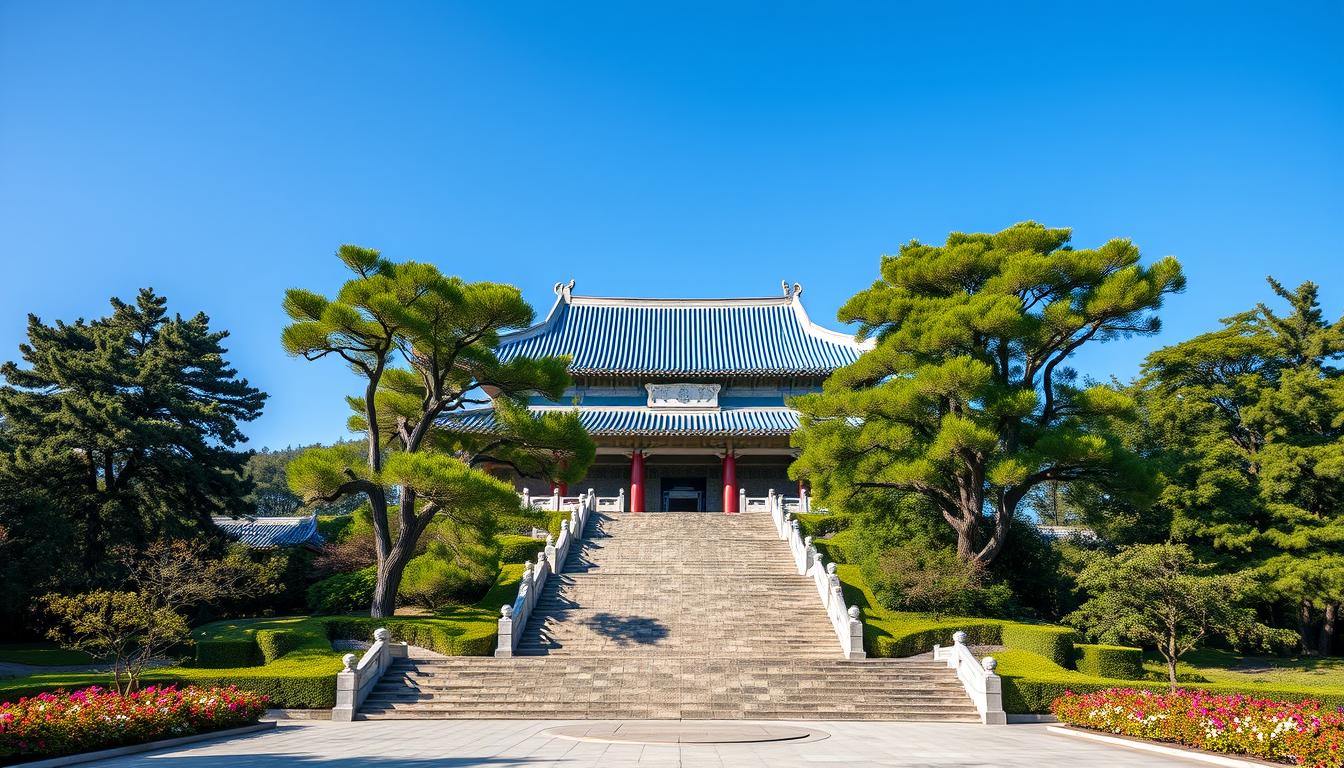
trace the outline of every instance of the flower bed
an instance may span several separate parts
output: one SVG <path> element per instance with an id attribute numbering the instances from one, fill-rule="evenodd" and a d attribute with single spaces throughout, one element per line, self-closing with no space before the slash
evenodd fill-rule
<path id="1" fill-rule="evenodd" d="M 5 762 L 16 757 L 42 757 L 69 754 L 242 726 L 257 722 L 265 711 L 268 697 L 234 688 L 168 687 L 148 687 L 124 697 L 100 687 L 95 686 L 70 693 L 59 691 L 0 704 L 0 760 Z"/>
<path id="2" fill-rule="evenodd" d="M 1173 743 L 1213 752 L 1239 754 L 1291 764 L 1328 768 L 1344 767 L 1344 710 L 1324 708 L 1316 701 L 1282 702 L 1241 695 L 1216 695 L 1194 689 L 1166 694 L 1143 690 L 1114 688 L 1085 694 L 1066 693 L 1053 701 L 1051 711 L 1063 723 L 1103 732 Z"/>

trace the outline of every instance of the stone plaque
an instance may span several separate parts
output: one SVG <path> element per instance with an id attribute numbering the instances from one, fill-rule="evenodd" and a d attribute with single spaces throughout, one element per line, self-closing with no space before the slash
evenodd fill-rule
<path id="1" fill-rule="evenodd" d="M 652 408 L 684 408 L 705 409 L 718 407 L 719 384 L 674 383 L 672 384 L 647 384 L 648 396 L 648 406 Z"/>

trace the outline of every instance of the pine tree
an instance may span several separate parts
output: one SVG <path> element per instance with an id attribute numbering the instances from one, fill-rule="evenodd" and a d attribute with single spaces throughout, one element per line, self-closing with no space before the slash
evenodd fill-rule
<path id="1" fill-rule="evenodd" d="M 222 344 L 228 333 L 210 330 L 208 316 L 167 316 L 166 299 L 142 288 L 133 305 L 114 298 L 110 317 L 49 325 L 30 314 L 27 341 L 19 347 L 24 365 L 8 361 L 0 369 L 8 385 L 0 388 L 0 420 L 4 422 L 5 443 L 1 471 L 29 492 L 45 494 L 77 533 L 76 550 L 89 570 L 105 560 L 107 550 L 120 542 L 139 547 L 161 536 L 188 535 L 210 530 L 211 514 L 241 514 L 247 509 L 244 499 L 250 489 L 242 471 L 247 454 L 235 449 L 244 439 L 237 424 L 259 417 L 266 397 L 228 366 Z M 20 534 L 30 538 L 41 531 L 28 530 Z"/>
<path id="2" fill-rule="evenodd" d="M 596 449 L 574 413 L 548 413 L 534 419 L 524 405 L 532 393 L 558 400 L 569 382 L 565 357 L 499 361 L 494 352 L 501 330 L 529 325 L 534 313 L 515 287 L 489 283 L 470 283 L 443 275 L 431 265 L 412 262 L 392 263 L 373 250 L 346 245 L 337 254 L 355 277 L 345 283 L 334 300 L 301 289 L 288 290 L 283 306 L 294 322 L 283 330 L 285 350 L 310 360 L 333 357 L 343 360 L 364 384 L 360 395 L 348 399 L 354 413 L 348 425 L 365 438 L 362 451 L 349 445 L 311 449 L 289 464 L 290 486 L 307 502 L 330 502 L 351 495 L 365 496 L 372 510 L 378 573 L 370 615 L 391 616 L 403 573 L 426 529 L 434 522 L 473 533 L 488 532 L 497 514 L 518 509 L 519 501 L 511 486 L 488 473 L 486 467 L 508 467 L 521 474 L 570 481 L 583 477 Z M 492 396 L 499 430 L 485 437 L 453 433 L 442 422 L 447 413 L 487 403 L 483 391 Z"/>
<path id="3" fill-rule="evenodd" d="M 1022 498 L 1043 482 L 1088 482 L 1121 488 L 1141 488 L 1141 469 L 1112 433 L 1112 421 L 1129 413 L 1132 401 L 1109 386 L 1080 386 L 1065 361 L 1081 347 L 1123 337 L 1156 333 L 1160 324 L 1154 313 L 1166 294 L 1183 289 L 1184 279 L 1177 261 L 1168 257 L 1147 268 L 1139 264 L 1139 250 L 1127 240 L 1113 240 L 1093 250 L 1072 250 L 1069 231 L 1027 222 L 994 234 L 951 234 L 943 247 L 911 242 L 881 261 L 881 279 L 843 305 L 840 320 L 860 323 L 859 337 L 876 336 L 876 347 L 827 379 L 822 392 L 793 400 L 804 417 L 793 443 L 803 451 L 790 472 L 810 481 L 824 504 L 843 505 L 852 493 L 888 488 L 925 497 L 957 532 L 959 557 L 986 565 L 999 554 Z"/>
<path id="4" fill-rule="evenodd" d="M 1318 302 L 1318 287 L 1308 281 L 1291 292 L 1271 278 L 1269 283 L 1274 293 L 1289 304 L 1290 312 L 1282 317 L 1265 305 L 1224 320 L 1222 329 L 1155 352 L 1146 361 L 1139 394 L 1152 427 L 1160 430 L 1161 460 L 1169 475 L 1160 501 L 1173 512 L 1172 535 L 1203 547 L 1227 569 L 1254 569 L 1268 597 L 1293 605 L 1305 650 L 1328 653 L 1334 638 L 1340 603 L 1344 601 L 1344 413 L 1344 377 L 1335 365 L 1344 355 L 1344 321 L 1326 322 Z"/>

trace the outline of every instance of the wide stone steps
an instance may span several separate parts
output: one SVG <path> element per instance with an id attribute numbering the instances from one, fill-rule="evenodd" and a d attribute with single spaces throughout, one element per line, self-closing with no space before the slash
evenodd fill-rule
<path id="1" fill-rule="evenodd" d="M 594 516 L 560 573 L 546 582 L 512 658 L 459 657 L 398 660 L 371 692 L 357 715 L 364 719 L 398 718 L 823 719 L 978 721 L 978 715 L 955 676 L 942 664 L 925 659 L 845 660 L 812 581 L 797 574 L 788 547 L 777 538 L 769 515 L 651 514 Z"/>

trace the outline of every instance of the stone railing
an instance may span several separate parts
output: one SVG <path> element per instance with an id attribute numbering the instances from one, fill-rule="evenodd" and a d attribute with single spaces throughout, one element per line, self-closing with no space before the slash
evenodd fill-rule
<path id="1" fill-rule="evenodd" d="M 343 657 L 344 669 L 336 675 L 336 703 L 332 711 L 332 719 L 338 721 L 352 721 L 355 713 L 378 681 L 385 673 L 395 658 L 404 658 L 408 656 L 408 647 L 406 643 L 391 643 L 389 629 L 379 628 L 373 634 L 374 642 L 361 658 L 352 652 Z"/>
<path id="2" fill-rule="evenodd" d="M 784 511 L 796 514 L 805 514 L 811 512 L 810 498 L 805 491 L 798 497 L 775 496 L 773 488 L 766 497 L 747 497 L 745 490 L 740 491 L 738 508 L 740 512 L 762 512 L 771 510 L 772 501 L 771 496 L 775 498 Z"/>
<path id="3" fill-rule="evenodd" d="M 524 507 L 544 511 L 571 511 L 579 508 L 587 503 L 588 497 L 594 491 L 590 488 L 588 494 L 575 496 L 564 496 L 557 494 L 546 496 L 532 496 L 528 490 L 524 489 L 520 495 Z M 624 489 L 620 489 L 618 496 L 610 497 L 595 497 L 596 508 L 600 511 L 617 512 L 622 512 L 626 510 Z"/>
<path id="4" fill-rule="evenodd" d="M 623 512 L 627 511 L 625 490 L 622 487 L 619 491 L 617 496 L 611 497 L 595 497 L 595 511 L 602 512 Z"/>
<path id="5" fill-rule="evenodd" d="M 965 643 L 966 633 L 959 631 L 953 634 L 953 645 L 949 647 L 934 645 L 933 655 L 935 659 L 945 661 L 948 667 L 956 670 L 957 675 L 968 695 L 975 705 L 983 723 L 993 725 L 1006 724 L 1006 715 L 1002 707 L 1001 678 L 994 672 L 998 662 L 990 655 L 978 661 Z"/>
<path id="6" fill-rule="evenodd" d="M 591 512 L 597 508 L 597 498 L 591 488 L 586 495 L 572 498 L 577 500 L 570 512 L 570 517 L 562 522 L 560 536 L 556 538 L 548 535 L 545 549 L 538 553 L 536 562 L 525 564 L 516 599 L 511 605 L 504 605 L 501 609 L 501 617 L 498 622 L 498 638 L 495 657 L 512 657 L 528 619 L 540 596 L 542 588 L 550 575 L 561 571 L 568 555 L 576 542 L 582 535 Z"/>
<path id="7" fill-rule="evenodd" d="M 857 606 L 846 606 L 842 587 L 834 563 L 826 565 L 822 555 L 813 544 L 811 537 L 802 538 L 799 522 L 793 518 L 793 513 L 786 511 L 782 499 L 771 490 L 767 497 L 767 505 L 780 538 L 789 545 L 798 573 L 813 579 L 823 606 L 832 624 L 844 655 L 848 659 L 866 659 L 863 643 L 863 627 Z"/>

